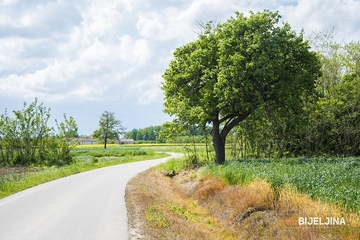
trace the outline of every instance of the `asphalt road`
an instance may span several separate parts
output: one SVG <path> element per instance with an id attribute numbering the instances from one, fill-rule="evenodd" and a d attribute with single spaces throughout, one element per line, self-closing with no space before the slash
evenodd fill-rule
<path id="1" fill-rule="evenodd" d="M 181 154 L 173 154 L 169 158 L 125 164 L 95 170 L 74 175 L 53 181 L 34 187 L 0 200 L 0 240 L 62 240 L 81 239 L 92 240 L 128 239 L 128 223 L 126 206 L 124 198 L 126 184 L 132 177 L 150 167 L 166 161 L 170 158 L 179 157 Z"/>

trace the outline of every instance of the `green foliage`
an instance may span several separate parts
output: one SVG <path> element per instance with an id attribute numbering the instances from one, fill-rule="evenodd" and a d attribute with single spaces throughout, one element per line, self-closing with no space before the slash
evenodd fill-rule
<path id="1" fill-rule="evenodd" d="M 150 207 L 149 205 L 145 211 L 145 219 L 149 222 L 148 224 L 157 228 L 166 228 L 170 226 L 170 223 L 166 218 L 160 211 L 158 207 L 155 205 L 151 205 Z"/>
<path id="2" fill-rule="evenodd" d="M 360 87 L 360 77 L 356 74 L 344 75 L 344 79 L 334 87 L 332 89 L 332 95 L 327 94 L 318 101 L 314 108 L 314 110 L 311 114 L 310 125 L 304 135 L 304 152 L 309 155 L 347 156 L 360 156 L 360 101 L 359 97 Z"/>
<path id="3" fill-rule="evenodd" d="M 207 126 L 205 127 L 205 131 L 197 126 L 193 125 L 189 127 L 181 126 L 179 124 L 172 122 L 167 122 L 159 126 L 151 126 L 141 129 L 133 129 L 125 134 L 125 138 L 134 139 L 136 144 L 147 143 L 190 143 L 194 141 L 197 143 L 205 142 L 206 136 L 211 132 L 211 128 Z"/>
<path id="4" fill-rule="evenodd" d="M 221 166 L 213 164 L 207 166 L 201 169 L 201 174 L 210 174 L 222 178 L 230 184 L 247 184 L 258 178 L 268 181 L 273 186 L 275 190 L 280 188 L 287 184 L 289 184 L 301 192 L 306 194 L 315 199 L 319 199 L 327 202 L 332 203 L 357 213 L 360 215 L 360 178 L 358 177 L 360 172 L 360 158 L 306 158 L 302 157 L 300 158 L 264 159 L 257 159 L 249 158 L 232 160 Z"/>
<path id="5" fill-rule="evenodd" d="M 45 167 L 47 166 L 37 167 L 37 172 L 31 172 L 20 175 L 0 176 L 0 199 L 9 195 L 40 184 L 46 182 L 74 174 L 99 168 L 104 167 L 131 162 L 167 157 L 167 154 L 158 154 L 151 150 L 146 150 L 138 148 L 132 150 L 124 148 L 120 147 L 111 147 L 107 149 L 110 154 L 103 154 L 105 149 L 97 148 L 71 148 L 71 156 L 73 160 L 70 164 L 62 166 L 57 166 Z M 95 157 L 94 155 L 98 155 L 100 157 Z"/>
<path id="6" fill-rule="evenodd" d="M 159 140 L 159 132 L 161 131 L 162 127 L 163 126 L 151 126 L 141 129 L 133 129 L 125 134 L 125 138 L 134 139 L 135 141 L 150 142 L 148 141 L 154 142 L 158 142 Z"/>
<path id="7" fill-rule="evenodd" d="M 155 151 L 151 150 L 143 150 L 142 148 L 136 147 L 126 148 L 128 147 L 110 147 L 106 149 L 96 148 L 76 148 L 72 149 L 71 154 L 72 156 L 77 157 L 82 156 L 103 157 L 113 156 L 117 157 L 130 156 L 151 155 L 153 155 Z"/>
<path id="8" fill-rule="evenodd" d="M 321 86 L 321 97 L 314 105 L 309 107 L 310 113 L 310 118 L 309 125 L 301 136 L 302 140 L 299 144 L 303 154 L 309 155 L 344 156 L 360 156 L 360 114 L 360 103 L 359 99 L 360 85 L 360 60 L 359 56 L 360 42 L 338 43 L 333 40 L 335 34 L 333 28 L 329 31 L 325 31 L 314 34 L 312 42 L 321 57 L 323 75 L 319 82 Z"/>
<path id="9" fill-rule="evenodd" d="M 319 33 L 314 33 L 311 37 L 311 45 L 317 52 L 321 62 L 323 75 L 318 80 L 317 92 L 312 96 L 308 98 L 306 103 L 300 110 L 287 107 L 279 109 L 274 107 L 270 104 L 265 104 L 256 110 L 233 131 L 229 140 L 232 157 L 268 157 L 317 156 L 360 156 L 360 115 L 359 95 L 360 89 L 360 60 L 359 56 L 360 42 L 340 43 L 335 43 L 333 28 L 329 31 L 323 31 Z"/>
<path id="10" fill-rule="evenodd" d="M 50 110 L 41 104 L 37 104 L 37 99 L 28 106 L 25 102 L 22 110 L 13 110 L 14 117 L 11 117 L 5 109 L 5 113 L 0 115 L 0 165 L 40 165 L 67 164 L 71 162 L 70 151 L 71 145 L 69 137 L 76 134 L 77 128 L 75 120 L 71 117 L 68 121 L 64 114 L 65 122 L 58 125 L 58 132 L 48 126 L 48 121 L 50 117 Z"/>
<path id="11" fill-rule="evenodd" d="M 334 27 L 332 27 L 328 30 L 324 30 L 319 32 L 314 32 L 310 37 L 310 42 L 313 49 L 318 53 L 321 63 L 322 76 L 318 80 L 318 90 L 321 94 L 326 93 L 331 93 L 332 88 L 341 81 L 341 78 L 343 70 L 343 65 L 341 61 L 342 56 L 341 49 L 341 45 L 334 40 L 335 34 Z"/>
<path id="12" fill-rule="evenodd" d="M 168 206 L 171 212 L 175 213 L 181 217 L 182 218 L 186 220 L 188 220 L 192 222 L 198 222 L 198 220 L 196 216 L 192 214 L 187 210 L 185 209 L 181 206 L 175 204 L 169 203 L 168 202 Z"/>
<path id="13" fill-rule="evenodd" d="M 299 144 L 302 135 L 308 126 L 309 122 L 307 111 L 295 111 L 292 109 L 281 108 L 283 109 L 275 109 L 271 106 L 266 105 L 259 108 L 248 118 L 237 126 L 229 139 L 229 143 L 233 146 L 232 157 L 289 157 L 303 154 L 302 153 Z"/>
<path id="14" fill-rule="evenodd" d="M 169 143 L 206 143 L 208 140 L 211 133 L 211 127 L 207 126 L 191 125 L 179 122 L 175 120 L 172 122 L 167 122 L 163 124 L 160 132 L 159 139 L 162 141 Z"/>
<path id="15" fill-rule="evenodd" d="M 115 114 L 111 112 L 105 111 L 101 116 L 99 122 L 99 128 L 94 131 L 92 135 L 92 137 L 93 137 L 104 143 L 104 147 L 105 149 L 108 142 L 109 141 L 116 140 L 120 140 L 120 135 L 125 133 L 124 130 L 125 130 L 123 126 L 121 125 L 121 121 L 115 118 Z"/>
<path id="16" fill-rule="evenodd" d="M 288 24 L 279 24 L 280 14 L 268 11 L 252 13 L 247 17 L 237 12 L 236 17 L 214 27 L 209 22 L 196 40 L 174 50 L 174 58 L 163 75 L 164 81 L 162 86 L 165 96 L 165 107 L 164 112 L 176 117 L 178 122 L 189 125 L 197 124 L 201 126 L 212 123 L 213 129 L 212 133 L 213 143 L 216 153 L 216 162 L 222 164 L 225 160 L 225 141 L 230 130 L 249 116 L 258 108 L 266 103 L 276 109 L 285 107 L 300 111 L 303 103 L 307 97 L 312 95 L 315 87 L 315 81 L 320 75 L 320 63 L 315 53 L 309 51 L 309 46 L 300 33 L 298 37 Z"/>

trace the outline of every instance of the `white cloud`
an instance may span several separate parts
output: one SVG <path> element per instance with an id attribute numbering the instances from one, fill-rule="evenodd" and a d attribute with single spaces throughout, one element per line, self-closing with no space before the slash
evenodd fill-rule
<path id="1" fill-rule="evenodd" d="M 228 17 L 233 14 L 235 10 L 239 9 L 235 5 L 231 0 L 196 0 L 183 9 L 179 9 L 175 7 L 167 7 L 161 10 L 157 10 L 146 12 L 141 14 L 137 23 L 137 27 L 142 37 L 160 41 L 165 41 L 173 39 L 177 39 L 183 42 L 194 40 L 196 37 L 196 31 L 200 31 L 197 25 L 197 22 L 219 21 L 223 21 Z"/>
<path id="2" fill-rule="evenodd" d="M 142 80 L 131 85 L 130 88 L 136 90 L 138 97 L 139 95 L 138 102 L 141 105 L 148 105 L 156 101 L 158 101 L 162 99 L 162 92 L 160 89 L 160 85 L 162 80 L 161 73 L 156 73 L 150 76 L 149 76 Z"/>
<path id="3" fill-rule="evenodd" d="M 82 16 L 83 20 L 82 25 L 87 36 L 91 36 L 95 38 L 110 35 L 110 37 L 114 27 L 118 22 L 122 22 L 123 18 L 120 12 L 117 11 L 116 7 L 119 1 L 93 1 L 89 8 L 82 12 Z"/>
<path id="4" fill-rule="evenodd" d="M 197 21 L 206 22 L 212 20 L 223 22 L 237 11 L 246 13 L 250 10 L 259 11 L 266 9 L 279 10 L 284 20 L 289 22 L 293 29 L 299 31 L 302 27 L 307 34 L 334 26 L 340 40 L 360 40 L 360 1 L 352 0 L 271 0 L 267 1 L 257 0 L 178 0 L 158 1 L 136 0 L 106 0 L 102 1 L 86 0 L 71 1 L 67 0 L 36 0 L 30 1 L 0 0 L 0 110 L 6 107 L 10 108 L 11 99 L 21 99 L 28 100 L 37 96 L 40 101 L 64 104 L 64 109 L 69 103 L 90 101 L 100 108 L 106 108 L 109 102 L 123 106 L 123 110 L 134 112 L 138 107 L 160 109 L 163 102 L 163 95 L 159 87 L 162 80 L 161 76 L 172 57 L 171 52 L 176 48 L 188 42 L 196 39 L 198 28 Z M 89 108 L 85 103 L 82 108 Z"/>
<path id="5" fill-rule="evenodd" d="M 359 16 L 360 8 L 360 1 L 356 0 L 334 0 L 330 1 L 322 0 L 299 0 L 299 3 L 295 6 L 279 6 L 280 13 L 290 24 L 290 25 L 299 29 L 304 28 L 305 33 L 309 34 L 314 31 L 319 31 L 330 28 L 331 26 L 335 26 L 335 30 L 338 34 L 337 38 L 339 41 L 344 40 L 346 41 L 359 40 L 360 32 L 360 14 Z"/>
<path id="6" fill-rule="evenodd" d="M 144 39 L 139 39 L 134 41 L 129 35 L 124 35 L 119 38 L 120 43 L 119 46 L 118 53 L 120 58 L 127 63 L 130 62 L 136 65 L 140 66 L 146 63 L 149 59 L 151 54 L 147 41 Z"/>
<path id="7" fill-rule="evenodd" d="M 4 6 L 8 6 L 14 4 L 18 2 L 18 0 L 1 0 L 0 2 L 0 6 L 3 5 Z"/>
<path id="8" fill-rule="evenodd" d="M 77 86 L 74 90 L 69 93 L 69 97 L 71 97 L 74 99 L 79 99 L 79 98 L 86 101 L 90 100 L 91 101 L 98 101 L 102 99 L 103 98 L 103 94 L 107 91 L 108 87 L 108 85 L 103 85 L 102 83 L 98 82 L 92 82 L 91 85 L 84 83 L 83 83 L 79 86 Z"/>

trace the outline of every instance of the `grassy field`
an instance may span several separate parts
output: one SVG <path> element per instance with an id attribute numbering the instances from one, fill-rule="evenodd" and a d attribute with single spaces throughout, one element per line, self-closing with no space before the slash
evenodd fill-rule
<path id="1" fill-rule="evenodd" d="M 103 167 L 126 163 L 146 160 L 160 158 L 168 156 L 168 154 L 162 153 L 157 153 L 152 149 L 144 149 L 141 147 L 130 147 L 115 145 L 111 145 L 105 150 L 102 145 L 82 145 L 74 148 L 71 152 L 73 159 L 73 164 L 62 166 L 27 167 L 0 167 L 0 199 L 23 190 L 40 184 L 46 182 L 70 175 Z"/>

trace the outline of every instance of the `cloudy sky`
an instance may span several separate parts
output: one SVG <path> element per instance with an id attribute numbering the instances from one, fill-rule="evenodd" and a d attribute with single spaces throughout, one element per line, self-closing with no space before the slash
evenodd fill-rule
<path id="1" fill-rule="evenodd" d="M 223 22 L 237 11 L 247 13 L 251 10 L 260 11 L 267 9 L 280 12 L 284 21 L 288 21 L 294 30 L 299 31 L 303 28 L 306 34 L 334 27 L 339 41 L 360 41 L 360 0 L 103 0 L 99 1 L 93 0 L 0 0 L 0 113 L 4 113 L 5 107 L 9 110 L 20 110 L 24 101 L 31 103 L 35 97 L 51 109 L 52 118 L 62 119 L 63 112 L 74 117 L 78 124 L 80 134 L 90 134 L 97 128 L 99 117 L 105 110 L 113 112 L 128 130 L 161 124 L 171 119 L 163 113 L 163 94 L 159 87 L 162 81 L 162 75 L 169 63 L 174 49 L 188 42 L 196 39 L 197 22 L 206 22 L 212 20 Z"/>

